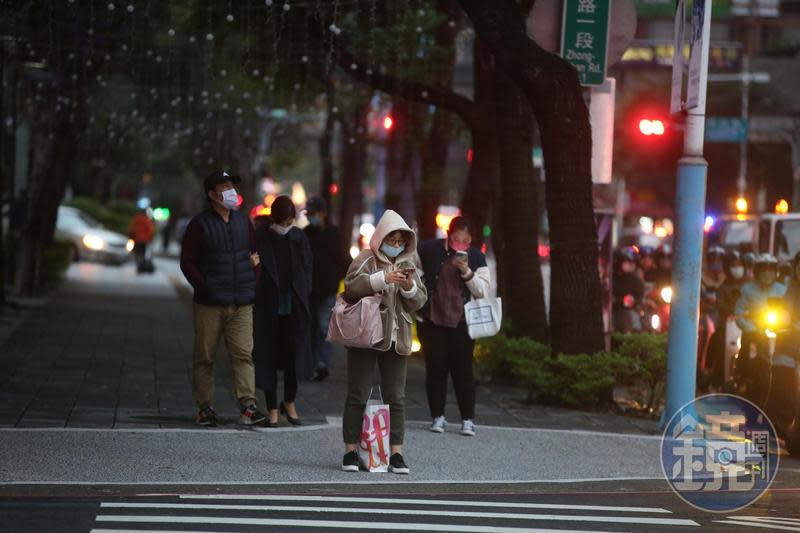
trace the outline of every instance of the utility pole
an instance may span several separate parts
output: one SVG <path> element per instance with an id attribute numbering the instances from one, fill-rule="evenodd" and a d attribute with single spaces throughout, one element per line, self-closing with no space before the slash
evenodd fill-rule
<path id="1" fill-rule="evenodd" d="M 745 54 L 742 59 L 741 95 L 741 119 L 746 131 L 749 114 L 749 103 L 750 81 L 748 76 L 749 72 L 749 56 Z M 747 158 L 747 154 L 748 140 L 746 132 L 739 142 L 739 168 L 737 180 L 737 190 L 740 197 L 744 197 L 746 190 Z"/>
<path id="2" fill-rule="evenodd" d="M 687 112 L 683 155 L 679 162 L 677 174 L 675 252 L 672 274 L 674 292 L 670 310 L 666 389 L 666 404 L 660 426 L 665 427 L 676 412 L 695 398 L 699 306 L 706 190 L 707 162 L 703 156 L 710 29 L 712 0 L 703 0 L 704 8 L 696 0 L 694 7 L 693 23 L 702 22 L 702 28 L 692 28 L 692 57 L 690 61 L 687 106 L 692 105 Z M 683 32 L 675 32 L 681 36 L 676 39 L 675 54 L 680 54 L 683 48 Z M 683 2 L 678 3 L 679 16 L 683 17 Z"/>

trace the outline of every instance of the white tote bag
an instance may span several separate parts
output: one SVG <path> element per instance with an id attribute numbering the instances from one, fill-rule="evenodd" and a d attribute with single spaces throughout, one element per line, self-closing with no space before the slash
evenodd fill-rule
<path id="1" fill-rule="evenodd" d="M 390 451 L 390 409 L 388 404 L 384 404 L 382 399 L 372 400 L 372 390 L 367 402 L 363 416 L 362 429 L 358 452 L 360 464 L 371 472 L 388 472 Z"/>
<path id="2" fill-rule="evenodd" d="M 476 339 L 494 336 L 500 331 L 502 320 L 502 303 L 501 298 L 497 298 L 487 297 L 488 298 L 474 299 L 465 304 L 464 309 L 468 331 L 470 338 Z"/>

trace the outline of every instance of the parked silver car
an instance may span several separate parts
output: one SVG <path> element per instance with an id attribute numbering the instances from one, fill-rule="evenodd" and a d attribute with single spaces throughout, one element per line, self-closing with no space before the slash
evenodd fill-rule
<path id="1" fill-rule="evenodd" d="M 72 243 L 75 260 L 82 260 L 121 264 L 128 260 L 134 245 L 133 241 L 126 236 L 106 229 L 95 220 L 81 210 L 71 207 L 59 206 L 55 235 L 55 239 Z"/>

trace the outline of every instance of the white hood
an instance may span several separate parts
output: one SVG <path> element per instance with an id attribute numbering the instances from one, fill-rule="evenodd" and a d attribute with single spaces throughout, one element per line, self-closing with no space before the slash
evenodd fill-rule
<path id="1" fill-rule="evenodd" d="M 370 248 L 375 257 L 381 261 L 387 263 L 392 262 L 380 249 L 382 243 L 386 236 L 395 231 L 404 231 L 408 236 L 408 242 L 405 249 L 394 261 L 399 262 L 411 256 L 416 253 L 417 245 L 417 237 L 415 232 L 411 229 L 400 215 L 392 210 L 386 210 L 378 223 L 369 243 Z"/>

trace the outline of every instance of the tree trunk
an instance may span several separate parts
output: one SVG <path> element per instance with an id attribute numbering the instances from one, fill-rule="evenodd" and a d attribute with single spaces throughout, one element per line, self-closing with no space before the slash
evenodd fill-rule
<path id="1" fill-rule="evenodd" d="M 444 108 L 437 107 L 432 119 L 428 140 L 421 150 L 422 169 L 420 189 L 417 202 L 418 208 L 418 225 L 421 239 L 431 239 L 436 237 L 437 230 L 436 217 L 441 200 L 442 190 L 446 177 L 449 147 L 452 137 L 452 117 Z M 437 0 L 437 10 L 445 19 L 437 28 L 435 34 L 435 45 L 447 55 L 435 81 L 438 86 L 452 88 L 455 63 L 455 41 L 458 31 L 457 21 L 462 18 L 463 14 L 454 0 Z"/>
<path id="2" fill-rule="evenodd" d="M 84 128 L 83 109 L 79 107 L 74 114 L 82 119 L 71 121 L 66 113 L 57 114 L 55 126 L 50 130 L 50 121 L 39 124 L 32 135 L 31 148 L 31 166 L 29 179 L 30 201 L 27 212 L 38 215 L 28 217 L 26 225 L 22 228 L 15 291 L 19 295 L 29 297 L 37 295 L 40 289 L 41 263 L 44 249 L 52 243 L 58 211 L 78 148 L 77 139 Z"/>
<path id="3" fill-rule="evenodd" d="M 419 214 L 418 219 L 420 237 L 424 240 L 435 238 L 437 233 L 436 216 L 441 200 L 442 186 L 446 177 L 446 172 L 452 126 L 450 113 L 437 107 L 433 117 L 427 144 L 421 148 L 422 167 L 420 191 L 418 197 Z"/>
<path id="4" fill-rule="evenodd" d="M 394 98 L 391 115 L 394 122 L 388 139 L 386 164 L 387 186 L 385 200 L 386 208 L 397 212 L 412 226 L 415 216 L 415 208 L 414 203 L 416 175 L 415 162 L 415 140 L 413 133 L 420 130 L 421 115 L 418 107 L 402 98 Z"/>
<path id="5" fill-rule="evenodd" d="M 483 241 L 483 229 L 489 220 L 490 211 L 497 205 L 500 167 L 494 116 L 495 99 L 494 90 L 494 68 L 493 59 L 489 51 L 479 38 L 476 38 L 474 53 L 474 92 L 476 115 L 471 127 L 473 157 L 470 166 L 461 206 L 462 213 L 474 222 L 475 230 L 474 240 L 476 245 L 481 245 Z M 502 241 L 495 232 L 491 241 L 499 264 L 502 251 Z"/>
<path id="6" fill-rule="evenodd" d="M 335 116 L 332 110 L 335 105 L 335 89 L 332 81 L 329 76 L 325 81 L 326 89 L 326 97 L 327 115 L 324 129 L 319 141 L 319 149 L 321 164 L 320 196 L 325 200 L 329 207 L 329 213 L 334 213 L 330 207 L 332 198 L 331 187 L 334 182 L 334 171 L 332 153 L 332 146 L 335 124 Z"/>
<path id="7" fill-rule="evenodd" d="M 517 3 L 512 0 L 458 0 L 473 22 L 477 33 L 491 49 L 498 63 L 524 92 L 532 107 L 541 131 L 546 173 L 546 199 L 551 235 L 551 290 L 550 327 L 553 351 L 567 353 L 594 353 L 605 348 L 601 315 L 601 293 L 598 266 L 597 236 L 592 203 L 591 172 L 591 133 L 588 114 L 575 69 L 560 58 L 545 51 L 527 36 L 525 24 Z"/>
<path id="8" fill-rule="evenodd" d="M 538 253 L 539 219 L 538 201 L 532 157 L 534 129 L 534 116 L 525 95 L 502 70 L 497 69 L 495 73 L 496 117 L 501 175 L 499 218 L 501 222 L 504 247 L 502 267 L 505 286 L 502 295 L 507 315 L 511 322 L 513 336 L 527 336 L 541 342 L 548 342 L 548 333 L 541 268 Z"/>
<path id="9" fill-rule="evenodd" d="M 339 224 L 345 247 L 349 249 L 353 231 L 353 225 L 355 217 L 363 212 L 363 202 L 362 185 L 366 170 L 366 121 L 369 108 L 369 101 L 359 105 L 340 122 L 343 130 L 343 137 L 341 157 L 341 165 L 342 169 L 340 194 L 341 198 Z M 350 139 L 354 140 L 351 144 Z"/>

